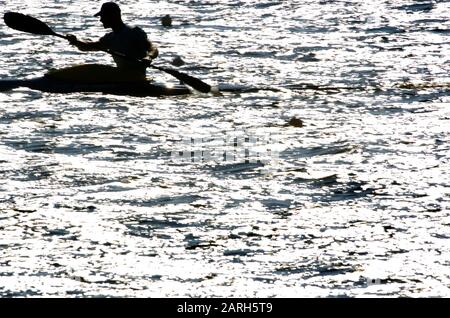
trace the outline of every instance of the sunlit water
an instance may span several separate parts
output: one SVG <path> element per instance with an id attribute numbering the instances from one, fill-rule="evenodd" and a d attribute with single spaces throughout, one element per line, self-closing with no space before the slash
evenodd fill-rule
<path id="1" fill-rule="evenodd" d="M 279 89 L 219 96 L 194 94 L 186 97 L 142 98 L 96 94 L 49 94 L 22 88 L 0 94 L 0 295 L 4 297 L 59 296 L 80 297 L 103 296 L 343 297 L 374 296 L 450 296 L 450 151 L 449 141 L 450 3 L 446 1 L 299 1 L 131 1 L 121 2 L 126 21 L 144 28 L 160 49 L 159 65 L 168 65 L 177 54 L 187 63 L 180 70 L 214 84 L 230 84 Z M 113 63 L 104 53 L 81 53 L 57 37 L 28 35 L 8 28 L 2 23 L 0 29 L 0 78 L 40 77 L 46 70 L 82 63 Z M 173 150 L 191 147 L 181 142 L 186 137 L 223 135 L 232 136 L 241 133 L 272 138 L 279 154 L 267 162 L 213 161 L 188 163 L 172 159 Z M 48 21 L 57 32 L 75 34 L 81 38 L 97 38 L 105 32 L 93 14 L 100 9 L 95 1 L 0 1 L 1 12 L 18 11 Z M 169 12 L 175 20 L 172 28 L 161 27 L 159 19 Z M 171 76 L 149 71 L 158 81 L 177 84 Z M 287 125 L 292 116 L 303 120 L 303 127 Z"/>

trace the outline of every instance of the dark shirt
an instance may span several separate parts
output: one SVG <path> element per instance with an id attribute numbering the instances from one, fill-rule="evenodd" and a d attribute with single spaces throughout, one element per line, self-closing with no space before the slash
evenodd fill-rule
<path id="1" fill-rule="evenodd" d="M 152 46 L 151 42 L 149 41 L 146 33 L 140 27 L 132 27 L 125 25 L 120 31 L 108 33 L 99 40 L 101 46 L 112 51 L 124 54 L 133 58 L 142 59 L 149 56 Z M 118 68 L 122 68 L 133 72 L 135 71 L 144 74 L 146 67 L 140 63 L 134 62 L 118 56 L 113 56 L 115 62 Z"/>

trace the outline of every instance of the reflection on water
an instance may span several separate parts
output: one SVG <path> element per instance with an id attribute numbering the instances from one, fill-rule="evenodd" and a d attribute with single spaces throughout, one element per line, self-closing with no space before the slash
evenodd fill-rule
<path id="1" fill-rule="evenodd" d="M 0 93 L 0 256 L 1 296 L 262 296 L 449 296 L 448 258 L 450 233 L 449 142 L 449 4 L 444 1 L 346 1 L 179 1 L 159 2 L 129 1 L 123 8 L 125 20 L 143 27 L 160 47 L 160 65 L 167 65 L 178 55 L 187 63 L 179 69 L 214 84 L 267 88 L 217 96 L 192 95 L 187 97 L 143 98 L 94 94 L 47 94 L 23 88 Z M 1 56 L 0 78 L 22 78 L 42 75 L 46 70 L 81 63 L 113 63 L 104 53 L 79 53 L 59 38 L 22 33 L 0 26 Z M 171 152 L 183 146 L 183 138 L 230 133 L 244 130 L 277 136 L 278 159 L 267 163 L 234 161 L 182 162 L 172 161 Z M 73 33 L 82 38 L 97 38 L 105 32 L 92 14 L 98 11 L 96 2 L 80 1 L 27 2 L 15 0 L 4 5 L 1 11 L 21 11 L 49 22 L 58 33 Z M 170 12 L 174 20 L 172 28 L 161 27 L 159 18 Z M 177 83 L 172 77 L 155 72 L 150 75 L 163 82 Z M 288 124 L 293 117 L 300 118 L 303 125 Z"/>

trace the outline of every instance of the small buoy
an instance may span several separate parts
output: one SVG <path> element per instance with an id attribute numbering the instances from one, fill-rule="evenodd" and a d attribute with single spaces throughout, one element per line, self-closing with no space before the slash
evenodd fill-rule
<path id="1" fill-rule="evenodd" d="M 172 25 L 172 17 L 171 19 L 170 15 L 165 15 L 165 16 L 161 18 L 161 22 L 164 27 L 171 27 Z"/>
<path id="2" fill-rule="evenodd" d="M 184 65 L 185 63 L 180 56 L 176 56 L 172 61 L 171 64 L 178 67 Z"/>
<path id="3" fill-rule="evenodd" d="M 290 126 L 299 127 L 303 127 L 303 121 L 301 119 L 294 117 L 293 117 L 289 120 L 288 125 Z"/>
<path id="4" fill-rule="evenodd" d="M 308 54 L 303 56 L 297 59 L 298 61 L 307 62 L 317 62 L 321 60 L 317 58 L 315 54 L 316 53 L 310 53 Z"/>

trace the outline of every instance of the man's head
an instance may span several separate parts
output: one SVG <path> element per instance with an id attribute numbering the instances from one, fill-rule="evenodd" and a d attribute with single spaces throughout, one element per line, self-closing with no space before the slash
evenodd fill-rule
<path id="1" fill-rule="evenodd" d="M 121 12 L 120 8 L 116 3 L 112 2 L 106 2 L 101 6 L 101 10 L 96 14 L 93 16 L 100 16 L 100 20 L 103 24 L 104 28 L 111 28 L 113 25 L 118 23 L 122 21 L 121 18 Z"/>

